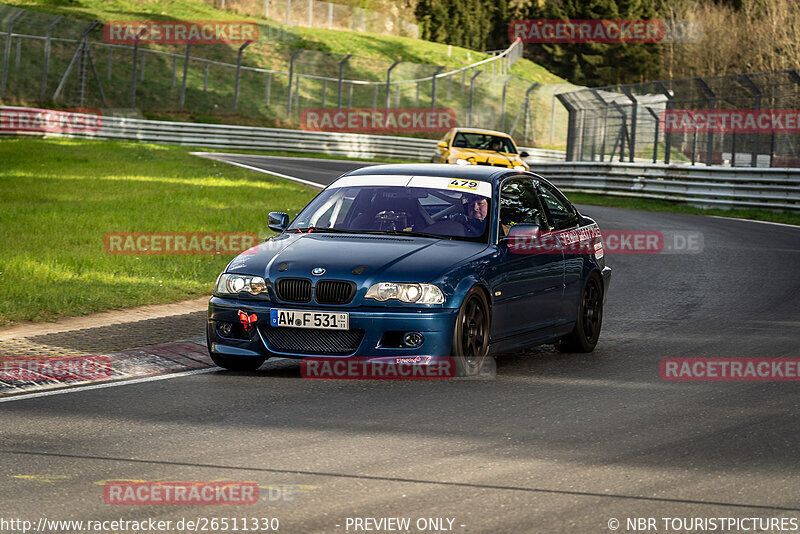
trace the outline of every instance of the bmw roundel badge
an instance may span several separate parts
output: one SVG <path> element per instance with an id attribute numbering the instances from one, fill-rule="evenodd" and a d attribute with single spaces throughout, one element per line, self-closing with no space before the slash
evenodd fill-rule
<path id="1" fill-rule="evenodd" d="M 325 269 L 321 267 L 317 267 L 311 270 L 312 275 L 319 276 L 324 274 L 325 273 Z"/>

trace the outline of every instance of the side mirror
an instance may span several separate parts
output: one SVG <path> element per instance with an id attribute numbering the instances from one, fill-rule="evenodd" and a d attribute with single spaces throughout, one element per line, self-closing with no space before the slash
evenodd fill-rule
<path id="1" fill-rule="evenodd" d="M 539 226 L 534 224 L 519 224 L 511 226 L 507 236 L 501 238 L 500 242 L 507 245 L 510 251 L 522 253 L 530 253 L 538 249 L 541 243 L 541 230 Z"/>
<path id="2" fill-rule="evenodd" d="M 443 141 L 439 141 L 437 144 L 438 147 L 442 149 L 447 149 L 448 147 L 448 146 L 447 142 Z"/>
<path id="3" fill-rule="evenodd" d="M 519 154 L 521 158 L 526 158 L 530 156 L 530 155 L 527 151 L 523 151 Z"/>
<path id="4" fill-rule="evenodd" d="M 288 214 L 281 212 L 270 212 L 268 218 L 268 225 L 269 229 L 278 232 L 282 232 L 288 227 L 289 223 L 289 218 Z"/>

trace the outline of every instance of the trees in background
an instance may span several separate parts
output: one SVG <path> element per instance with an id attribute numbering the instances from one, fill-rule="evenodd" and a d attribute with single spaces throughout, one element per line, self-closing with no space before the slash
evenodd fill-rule
<path id="1" fill-rule="evenodd" d="M 699 40 L 684 42 L 603 44 L 596 43 L 554 44 L 525 44 L 525 56 L 575 84 L 597 86 L 632 83 L 648 80 L 800 68 L 800 0 L 416 0 L 415 12 L 424 39 L 480 50 L 500 49 L 509 46 L 508 26 L 515 19 L 618 19 L 628 20 L 659 19 L 668 24 L 692 23 L 703 28 Z"/>
<path id="2" fill-rule="evenodd" d="M 661 78 L 677 78 L 707 75 L 717 75 L 746 72 L 770 71 L 800 68 L 800 3 L 795 0 L 743 0 L 716 2 L 697 0 L 661 0 L 659 7 L 660 16 L 665 19 L 694 21 L 703 27 L 702 39 L 695 42 L 682 42 L 662 45 L 662 56 L 659 74 Z"/>

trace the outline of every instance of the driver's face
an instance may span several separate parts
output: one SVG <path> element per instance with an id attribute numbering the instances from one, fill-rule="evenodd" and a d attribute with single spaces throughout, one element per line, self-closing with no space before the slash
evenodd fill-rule
<path id="1" fill-rule="evenodd" d="M 486 218 L 488 210 L 488 203 L 485 197 L 473 197 L 468 199 L 466 206 L 467 206 L 467 216 L 472 219 L 484 220 Z"/>

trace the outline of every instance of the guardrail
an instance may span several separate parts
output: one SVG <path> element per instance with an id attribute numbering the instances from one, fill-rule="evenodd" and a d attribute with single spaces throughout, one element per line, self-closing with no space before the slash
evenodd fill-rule
<path id="1" fill-rule="evenodd" d="M 212 124 L 160 121 L 115 117 L 103 117 L 102 127 L 95 131 L 30 133 L 0 130 L 0 134 L 25 135 L 175 144 L 208 148 L 319 153 L 359 158 L 385 158 L 430 161 L 436 147 L 436 140 L 418 138 L 347 133 L 319 132 L 285 129 Z M 563 160 L 564 152 L 529 148 L 521 148 L 531 154 L 530 161 L 554 161 Z M 0 106 L 0 112 L 22 110 L 26 108 Z"/>
<path id="2" fill-rule="evenodd" d="M 563 162 L 565 152 L 519 147 L 531 155 L 525 160 L 532 164 L 532 170 L 543 175 L 565 190 L 620 196 L 664 199 L 708 207 L 747 207 L 800 210 L 800 169 L 724 167 L 708 167 L 614 162 Z M 386 158 L 429 161 L 436 148 L 436 140 L 404 137 L 346 133 L 314 132 L 298 130 L 196 123 L 175 122 L 113 117 L 104 117 L 102 127 L 95 131 L 31 133 L 27 134 L 0 129 L 0 135 L 26 135 L 177 144 L 187 146 L 226 149 L 320 153 L 358 158 Z M 5 110 L 21 110 L 26 108 L 0 107 L 0 114 Z"/>
<path id="3" fill-rule="evenodd" d="M 627 163 L 565 162 L 556 163 L 547 162 L 535 164 L 532 170 L 545 176 L 563 190 L 619 196 L 662 199 L 683 202 L 704 207 L 732 208 L 739 207 L 800 210 L 800 169 L 720 167 L 699 167 L 695 166 Z"/>

